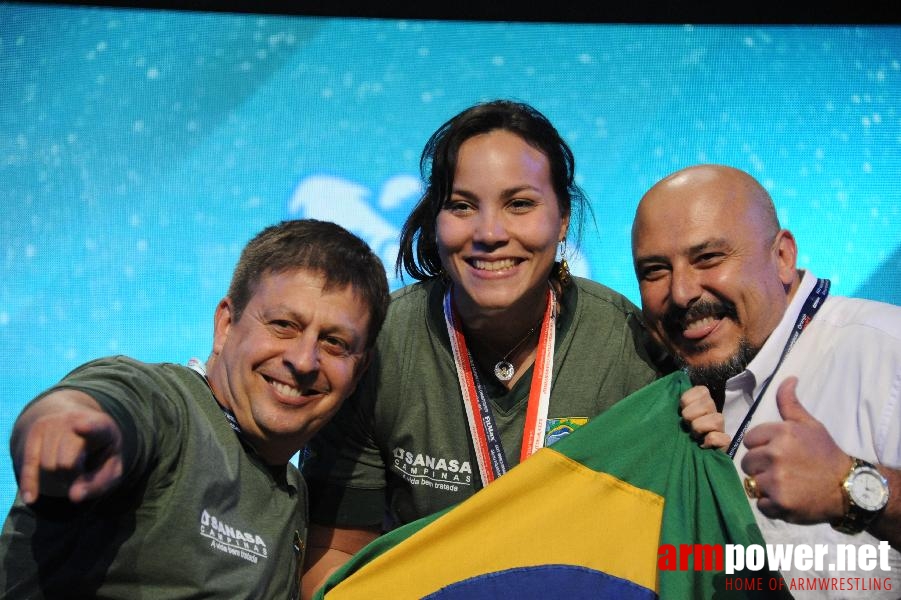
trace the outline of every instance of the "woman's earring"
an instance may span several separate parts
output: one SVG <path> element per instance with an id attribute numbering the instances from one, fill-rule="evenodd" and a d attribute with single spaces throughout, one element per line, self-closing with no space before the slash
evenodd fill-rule
<path id="1" fill-rule="evenodd" d="M 571 273 L 566 258 L 566 238 L 563 238 L 560 242 L 559 249 L 560 247 L 560 259 L 558 265 L 558 279 L 561 285 L 564 287 L 568 286 L 571 282 Z"/>

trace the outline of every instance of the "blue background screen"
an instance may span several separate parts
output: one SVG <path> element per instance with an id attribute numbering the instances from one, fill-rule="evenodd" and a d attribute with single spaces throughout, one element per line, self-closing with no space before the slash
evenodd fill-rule
<path id="1" fill-rule="evenodd" d="M 833 281 L 833 292 L 901 304 L 901 27 L 836 25 L 713 25 L 515 22 L 242 14 L 0 3 L 0 367 L 0 508 L 4 515 L 15 494 L 15 481 L 6 446 L 13 420 L 26 402 L 87 359 L 123 353 L 145 361 L 185 362 L 210 351 L 213 316 L 243 245 L 261 228 L 286 218 L 313 217 L 337 221 L 365 238 L 392 269 L 400 226 L 419 194 L 418 159 L 425 140 L 443 121 L 475 102 L 501 97 L 527 101 L 549 116 L 576 153 L 578 179 L 594 209 L 572 263 L 575 272 L 599 280 L 639 302 L 630 256 L 629 228 L 638 199 L 655 181 L 679 168 L 702 162 L 725 163 L 748 171 L 768 187 L 782 221 L 799 240 L 799 265 Z"/>

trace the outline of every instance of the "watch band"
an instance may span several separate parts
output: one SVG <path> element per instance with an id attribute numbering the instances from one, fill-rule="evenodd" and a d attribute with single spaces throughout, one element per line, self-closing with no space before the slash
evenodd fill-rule
<path id="1" fill-rule="evenodd" d="M 841 485 L 843 495 L 847 503 L 847 509 L 842 519 L 831 524 L 834 529 L 842 533 L 853 535 L 861 532 L 881 513 L 882 509 L 874 511 L 865 509 L 856 504 L 850 491 L 851 480 L 858 470 L 865 468 L 874 470 L 882 478 L 883 484 L 887 486 L 887 482 L 881 475 L 873 464 L 855 457 L 851 457 L 852 461 L 851 467 Z"/>

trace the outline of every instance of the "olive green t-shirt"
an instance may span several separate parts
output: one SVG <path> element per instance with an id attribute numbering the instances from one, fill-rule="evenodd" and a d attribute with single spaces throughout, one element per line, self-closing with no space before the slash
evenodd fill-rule
<path id="1" fill-rule="evenodd" d="M 73 505 L 64 499 L 42 498 L 31 508 L 16 500 L 0 535 L 0 598 L 81 598 L 162 599 L 211 597 L 220 598 L 297 598 L 297 573 L 306 534 L 306 488 L 293 464 L 274 468 L 263 463 L 233 430 L 200 373 L 176 364 L 145 364 L 123 357 L 94 360 L 72 372 L 54 389 L 71 388 L 87 392 L 118 422 L 124 436 L 124 478 L 115 491 L 97 500 Z"/>
<path id="2" fill-rule="evenodd" d="M 393 526 L 406 523 L 464 500 L 482 486 L 441 305 L 445 288 L 439 280 L 412 285 L 395 292 L 371 366 L 356 392 L 306 449 L 302 469 L 310 489 L 312 522 L 329 526 Z M 574 277 L 574 284 L 566 289 L 557 323 L 552 385 L 546 431 L 546 446 L 656 378 L 658 372 L 648 354 L 649 342 L 636 307 L 623 296 L 596 282 Z M 518 463 L 531 381 L 531 368 L 509 392 L 498 385 L 490 386 L 491 377 L 482 377 L 509 467 Z"/>

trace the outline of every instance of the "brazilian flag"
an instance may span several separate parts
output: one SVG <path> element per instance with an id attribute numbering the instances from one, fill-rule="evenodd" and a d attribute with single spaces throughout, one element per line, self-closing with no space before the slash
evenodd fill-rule
<path id="1" fill-rule="evenodd" d="M 691 384 L 682 372 L 669 375 L 635 393 L 552 446 L 543 449 L 461 504 L 391 531 L 366 546 L 320 588 L 316 598 L 328 600 L 387 598 L 398 599 L 428 598 L 436 600 L 593 598 L 636 599 L 788 598 L 782 577 L 769 571 L 726 574 L 712 559 L 716 546 L 764 544 L 735 469 L 726 453 L 702 448 L 685 432 L 677 409 L 680 396 Z"/>

